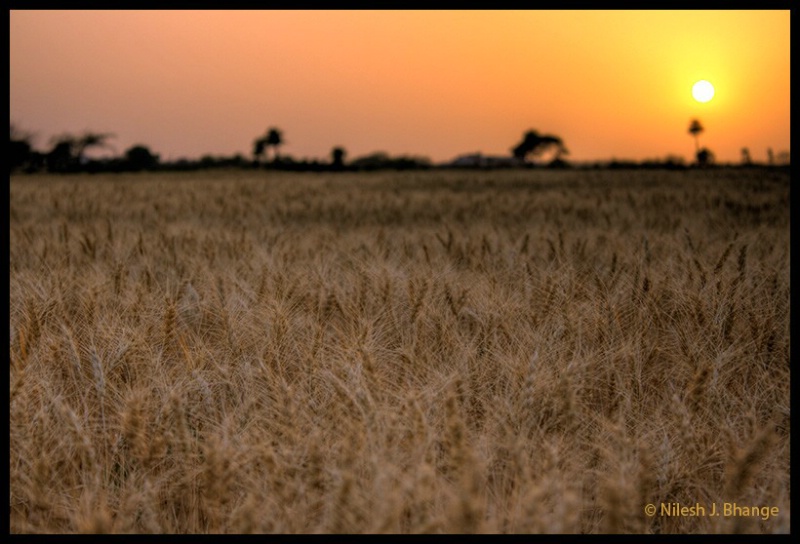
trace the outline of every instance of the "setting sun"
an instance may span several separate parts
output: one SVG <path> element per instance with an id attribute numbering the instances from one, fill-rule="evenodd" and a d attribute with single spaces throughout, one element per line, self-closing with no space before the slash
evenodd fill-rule
<path id="1" fill-rule="evenodd" d="M 695 100 L 702 103 L 706 103 L 712 99 L 715 93 L 715 89 L 711 83 L 705 80 L 700 80 L 693 85 L 692 90 L 692 94 Z"/>
<path id="2" fill-rule="evenodd" d="M 720 161 L 739 161 L 742 147 L 750 147 L 758 160 L 767 161 L 767 149 L 789 151 L 789 82 L 790 20 L 788 10 L 655 11 L 645 10 L 429 10 L 165 10 L 10 10 L 10 118 L 18 129 L 39 135 L 35 145 L 47 152 L 50 138 L 89 131 L 114 134 L 115 150 L 94 148 L 94 156 L 120 152 L 142 143 L 164 159 L 198 158 L 206 154 L 252 158 L 253 141 L 271 126 L 282 130 L 287 139 L 281 153 L 299 160 L 327 158 L 334 146 L 343 146 L 351 160 L 381 150 L 393 155 L 427 156 L 436 163 L 474 152 L 507 157 L 523 131 L 534 129 L 562 137 L 573 161 L 607 160 L 613 157 L 640 160 L 678 154 L 691 161 L 695 149 L 685 138 L 685 123 L 696 116 L 709 129 L 705 143 Z"/>
<path id="3" fill-rule="evenodd" d="M 791 288 L 790 9 L 505 9 L 314 9 L 277 1 L 289 9 L 10 9 L 8 178 L 9 348 L 9 533 L 229 534 L 552 534 L 790 534 L 791 526 L 791 316 Z"/>

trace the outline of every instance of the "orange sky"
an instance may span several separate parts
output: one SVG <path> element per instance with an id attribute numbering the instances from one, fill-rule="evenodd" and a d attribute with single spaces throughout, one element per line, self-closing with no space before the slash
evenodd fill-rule
<path id="1" fill-rule="evenodd" d="M 691 159 L 695 143 L 687 131 L 691 118 L 698 117 L 706 129 L 699 139 L 722 161 L 739 161 L 741 147 L 749 147 L 753 160 L 766 161 L 766 149 L 790 150 L 790 12 L 786 11 L 227 11 L 10 11 L 10 120 L 18 128 L 35 134 L 34 146 L 46 150 L 53 135 L 88 131 L 116 133 L 111 142 L 120 154 L 134 144 L 146 144 L 164 160 L 239 153 L 250 156 L 253 140 L 274 125 L 284 132 L 282 152 L 297 158 L 329 158 L 332 146 L 344 146 L 350 159 L 375 151 L 428 156 L 438 163 L 472 151 L 506 156 L 528 128 L 562 136 L 573 160 L 662 158 L 671 153 Z M 691 84 L 705 78 L 716 86 L 716 97 L 705 105 L 693 101 Z"/>

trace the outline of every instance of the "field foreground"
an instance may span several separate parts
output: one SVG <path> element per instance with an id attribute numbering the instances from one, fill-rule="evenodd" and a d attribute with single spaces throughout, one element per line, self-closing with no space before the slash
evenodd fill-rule
<path id="1" fill-rule="evenodd" d="M 439 172 L 323 175 L 235 172 L 10 178 L 10 527 L 12 532 L 371 532 L 681 532 L 790 532 L 789 174 L 776 171 L 712 171 L 702 172 Z"/>

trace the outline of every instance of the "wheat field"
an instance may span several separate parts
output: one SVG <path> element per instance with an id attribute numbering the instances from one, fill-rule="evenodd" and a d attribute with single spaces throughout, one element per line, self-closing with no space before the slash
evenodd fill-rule
<path id="1" fill-rule="evenodd" d="M 702 171 L 493 171 L 315 174 L 233 171 L 126 175 L 12 176 L 10 182 L 10 530 L 15 533 L 731 533 L 786 533 L 790 531 L 790 283 L 789 172 L 722 169 Z M 702 506 L 705 512 L 736 502 L 734 515 L 672 515 L 661 508 Z"/>

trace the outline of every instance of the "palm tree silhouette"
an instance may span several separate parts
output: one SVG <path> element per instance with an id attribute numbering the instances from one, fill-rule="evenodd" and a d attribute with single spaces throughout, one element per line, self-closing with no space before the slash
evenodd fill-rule
<path id="1" fill-rule="evenodd" d="M 273 155 L 273 162 L 277 162 L 279 157 L 278 150 L 279 146 L 283 144 L 283 139 L 281 131 L 275 127 L 269 129 L 264 142 L 266 147 L 270 147 L 270 146 L 274 148 Z"/>
<path id="2" fill-rule="evenodd" d="M 701 124 L 699 120 L 695 119 L 692 119 L 688 132 L 695 137 L 696 147 L 696 152 L 700 152 L 699 141 L 699 134 L 703 132 L 705 128 Z"/>

